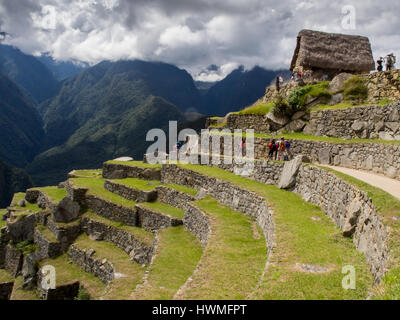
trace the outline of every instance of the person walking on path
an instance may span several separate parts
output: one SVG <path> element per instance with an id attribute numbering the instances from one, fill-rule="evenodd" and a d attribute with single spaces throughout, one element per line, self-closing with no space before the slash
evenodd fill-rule
<path id="1" fill-rule="evenodd" d="M 394 53 L 391 53 L 386 56 L 386 71 L 390 71 L 395 69 L 394 68 L 396 61 L 396 57 L 392 54 Z"/>

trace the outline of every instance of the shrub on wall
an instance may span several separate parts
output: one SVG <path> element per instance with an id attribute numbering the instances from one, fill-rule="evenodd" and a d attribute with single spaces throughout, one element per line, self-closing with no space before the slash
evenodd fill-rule
<path id="1" fill-rule="evenodd" d="M 361 103 L 365 101 L 368 97 L 368 89 L 364 82 L 360 77 L 356 76 L 353 77 L 345 81 L 343 85 L 343 95 L 345 100 L 354 103 Z"/>

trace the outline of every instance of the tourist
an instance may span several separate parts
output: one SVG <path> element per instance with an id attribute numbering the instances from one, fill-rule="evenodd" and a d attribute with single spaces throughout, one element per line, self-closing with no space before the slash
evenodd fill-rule
<path id="1" fill-rule="evenodd" d="M 269 151 L 268 158 L 271 160 L 276 160 L 277 147 L 276 143 L 274 139 L 272 139 L 269 144 Z"/>
<path id="2" fill-rule="evenodd" d="M 383 70 L 383 65 L 384 61 L 383 57 L 380 57 L 378 61 L 377 59 L 377 68 L 378 72 L 382 72 Z"/>
<path id="3" fill-rule="evenodd" d="M 281 76 L 279 76 L 279 82 L 281 86 L 283 85 L 284 81 L 283 77 Z"/>
<path id="4" fill-rule="evenodd" d="M 386 59 L 386 71 L 390 71 L 395 69 L 394 68 L 396 61 L 396 57 L 392 54 L 394 53 L 391 53 L 387 55 L 385 61 Z"/>
<path id="5" fill-rule="evenodd" d="M 291 150 L 291 145 L 288 139 L 287 141 L 286 139 L 285 144 L 287 156 L 287 160 L 291 160 L 293 158 Z"/>
<path id="6" fill-rule="evenodd" d="M 286 150 L 285 138 L 283 137 L 282 137 L 279 143 L 278 152 L 278 159 L 279 161 L 283 161 L 285 160 Z"/>
<path id="7" fill-rule="evenodd" d="M 244 152 L 245 148 L 245 138 L 242 138 L 241 143 L 241 149 L 242 155 L 244 158 L 245 150 Z"/>

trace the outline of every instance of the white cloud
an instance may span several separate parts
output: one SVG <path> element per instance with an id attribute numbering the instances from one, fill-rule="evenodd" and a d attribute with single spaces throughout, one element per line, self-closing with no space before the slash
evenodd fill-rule
<path id="1" fill-rule="evenodd" d="M 102 60 L 133 59 L 158 60 L 174 64 L 186 69 L 199 78 L 207 81 L 221 77 L 234 66 L 244 65 L 247 69 L 257 65 L 272 69 L 288 68 L 296 41 L 296 35 L 302 28 L 311 28 L 323 31 L 358 34 L 370 36 L 375 57 L 394 51 L 400 57 L 400 37 L 398 33 L 400 22 L 396 14 L 400 9 L 400 2 L 365 0 L 304 0 L 300 1 L 294 0 L 231 0 L 227 1 L 199 0 L 194 1 L 182 0 L 22 0 L 16 1 L 0 0 L 0 26 L 13 35 L 7 42 L 28 53 L 50 52 L 54 58 L 62 60 L 74 59 L 88 62 L 93 64 Z M 343 5 L 352 5 L 356 8 L 357 30 L 343 30 L 341 25 Z M 221 66 L 218 71 L 201 72 L 210 64 Z"/>

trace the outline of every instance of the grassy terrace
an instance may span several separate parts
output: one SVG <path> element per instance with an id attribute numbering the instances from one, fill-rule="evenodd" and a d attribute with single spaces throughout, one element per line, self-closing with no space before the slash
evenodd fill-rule
<path id="1" fill-rule="evenodd" d="M 192 165 L 180 165 L 184 168 L 192 170 L 208 176 L 223 180 L 263 196 L 274 212 L 275 232 L 275 238 L 276 246 L 273 253 L 271 263 L 265 274 L 262 282 L 250 297 L 256 299 L 365 299 L 368 295 L 370 289 L 373 282 L 373 278 L 365 261 L 365 257 L 354 248 L 352 240 L 342 237 L 340 230 L 336 228 L 327 216 L 322 212 L 320 208 L 309 204 L 302 200 L 300 196 L 290 192 L 279 189 L 275 186 L 267 185 L 235 175 L 229 172 L 216 168 Z M 348 265 L 355 266 L 357 273 L 357 290 L 344 290 L 341 286 L 343 276 L 342 267 Z M 296 263 L 328 268 L 329 272 L 316 274 L 304 272 L 296 268 Z M 314 221 L 312 217 L 317 217 L 322 220 Z"/>
<path id="2" fill-rule="evenodd" d="M 330 171 L 340 178 L 355 186 L 359 189 L 367 193 L 369 198 L 371 199 L 375 207 L 383 218 L 383 223 L 390 228 L 390 240 L 389 244 L 391 260 L 390 271 L 383 279 L 382 284 L 375 289 L 375 299 L 385 299 L 396 300 L 400 299 L 400 222 L 392 218 L 400 216 L 400 201 L 396 198 L 384 191 L 343 173 L 324 167 L 323 169 Z"/>
<path id="3" fill-rule="evenodd" d="M 65 197 L 67 196 L 67 193 L 65 189 L 56 187 L 44 187 L 40 188 L 33 188 L 30 190 L 38 190 L 46 194 L 53 202 L 58 203 Z"/>
<path id="4" fill-rule="evenodd" d="M 367 104 L 355 105 L 349 102 L 344 102 L 334 105 L 328 105 L 320 104 L 315 106 L 311 108 L 310 109 L 311 112 L 315 111 L 328 110 L 343 109 L 354 108 L 358 108 L 374 106 L 384 106 L 393 102 L 394 101 L 392 101 L 388 99 L 384 99 L 379 102 L 380 103 L 371 104 Z"/>
<path id="5" fill-rule="evenodd" d="M 144 163 L 141 161 L 108 161 L 105 163 L 110 164 L 117 164 L 129 166 L 144 168 L 161 169 L 162 165 L 160 164 L 152 164 Z"/>
<path id="6" fill-rule="evenodd" d="M 261 231 L 251 218 L 220 204 L 214 199 L 209 197 L 195 203 L 202 210 L 207 213 L 211 220 L 212 232 L 196 271 L 192 277 L 192 281 L 188 282 L 177 299 L 192 299 L 196 300 L 205 298 L 212 299 L 245 299 L 256 287 L 264 269 L 267 257 L 265 240 Z"/>
<path id="7" fill-rule="evenodd" d="M 117 179 L 110 181 L 112 182 L 125 185 L 125 186 L 136 189 L 146 191 L 152 191 L 156 188 L 155 187 L 161 185 L 160 181 L 148 181 L 135 178 L 128 178 L 124 179 Z"/>
<path id="8" fill-rule="evenodd" d="M 159 230 L 158 237 L 158 244 L 154 260 L 149 269 L 149 276 L 145 285 L 137 289 L 133 294 L 133 299 L 146 300 L 171 300 L 174 295 L 193 273 L 201 257 L 203 249 L 200 243 L 195 236 L 182 226 Z"/>
<path id="9" fill-rule="evenodd" d="M 53 242 L 58 242 L 58 241 L 55 235 L 45 226 L 41 225 L 37 225 L 37 227 L 36 227 L 41 234 L 49 241 L 55 243 Z"/>
<path id="10" fill-rule="evenodd" d="M 176 208 L 164 203 L 156 201 L 157 202 L 146 202 L 138 204 L 138 206 L 146 208 L 157 212 L 161 214 L 168 215 L 174 218 L 179 219 L 183 219 L 184 215 L 184 210 Z"/>
<path id="11" fill-rule="evenodd" d="M 116 228 L 121 229 L 131 234 L 138 240 L 148 245 L 152 245 L 154 241 L 155 237 L 156 236 L 152 233 L 147 231 L 142 228 L 132 226 L 128 226 L 122 223 L 112 221 L 102 217 L 98 215 L 94 212 L 91 210 L 89 210 L 81 217 L 90 219 L 99 222 L 108 226 L 111 226 Z"/>
<path id="12" fill-rule="evenodd" d="M 91 240 L 85 235 L 81 235 L 74 243 L 75 246 L 81 249 L 88 249 L 86 250 L 94 249 L 95 251 L 94 257 L 101 259 L 107 258 L 106 259 L 113 264 L 116 272 L 124 275 L 120 278 L 112 281 L 109 286 L 107 293 L 103 298 L 110 300 L 124 300 L 129 299 L 132 293 L 136 288 L 137 285 L 142 283 L 142 280 L 145 273 L 145 267 L 131 261 L 128 255 L 124 251 L 109 243 L 102 241 L 95 241 Z"/>
<path id="13" fill-rule="evenodd" d="M 82 284 L 89 293 L 92 299 L 98 299 L 102 297 L 105 293 L 106 285 L 98 278 L 91 274 L 84 272 L 79 266 L 75 264 L 69 259 L 68 254 L 64 254 L 54 259 L 47 259 L 40 262 L 40 267 L 47 265 L 51 265 L 55 267 L 56 271 L 56 285 L 59 286 L 69 284 L 78 281 Z"/>
<path id="14" fill-rule="evenodd" d="M 102 170 L 100 169 L 96 170 L 74 170 L 73 173 L 75 177 L 92 178 L 101 177 L 102 175 Z"/>
<path id="15" fill-rule="evenodd" d="M 27 201 L 25 207 L 18 206 L 18 202 L 21 200 L 25 199 L 25 193 L 15 193 L 14 196 L 10 206 L 15 209 L 20 210 L 24 210 L 28 211 L 37 212 L 41 211 L 42 209 L 39 208 L 37 204 L 32 204 L 28 202 Z"/>
<path id="16" fill-rule="evenodd" d="M 277 136 L 272 135 L 268 134 L 263 134 L 255 133 L 254 136 L 259 138 L 270 139 L 275 138 L 275 139 L 279 138 L 283 136 L 287 139 L 293 140 L 316 141 L 326 142 L 330 143 L 339 144 L 364 143 L 368 143 L 369 144 L 374 143 L 383 144 L 396 145 L 400 145 L 400 140 L 391 140 L 369 139 L 349 139 L 347 140 L 338 138 L 309 135 L 302 133 L 281 134 Z M 216 132 L 212 134 L 224 135 L 229 133 Z M 247 133 L 243 132 L 243 136 L 245 137 Z"/>
<path id="17" fill-rule="evenodd" d="M 38 296 L 35 290 L 22 290 L 23 280 L 21 275 L 14 280 L 14 285 L 12 293 L 10 300 L 39 300 Z"/>
<path id="18" fill-rule="evenodd" d="M 175 190 L 181 192 L 188 194 L 192 196 L 196 196 L 198 192 L 198 191 L 188 187 L 180 185 L 172 184 L 165 184 L 167 185 L 162 185 L 164 186 Z"/>
<path id="19" fill-rule="evenodd" d="M 100 198 L 123 206 L 129 208 L 134 208 L 136 202 L 128 200 L 104 189 L 104 179 L 100 178 L 72 178 L 68 180 L 75 186 L 81 188 L 88 188 L 88 195 L 92 195 Z"/>
<path id="20" fill-rule="evenodd" d="M 14 281 L 14 279 L 6 270 L 0 269 L 0 283 L 3 283 L 10 282 Z"/>

